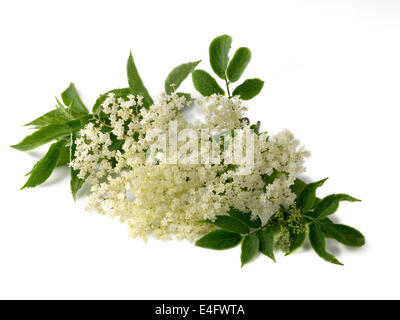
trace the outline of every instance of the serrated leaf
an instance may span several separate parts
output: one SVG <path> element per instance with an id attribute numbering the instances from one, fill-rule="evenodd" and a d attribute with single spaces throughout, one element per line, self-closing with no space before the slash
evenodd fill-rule
<path id="1" fill-rule="evenodd" d="M 114 89 L 109 91 L 104 94 L 100 95 L 100 96 L 96 101 L 92 109 L 93 114 L 99 114 L 102 110 L 102 104 L 105 100 L 106 99 L 108 94 L 113 93 L 115 94 L 115 97 L 116 99 L 121 98 L 126 98 L 131 92 L 130 88 L 120 88 L 118 89 Z"/>
<path id="2" fill-rule="evenodd" d="M 264 83 L 262 80 L 255 78 L 253 79 L 248 79 L 243 82 L 243 83 L 236 87 L 232 94 L 232 96 L 239 96 L 243 100 L 249 100 L 253 98 L 257 95 L 259 94 L 263 87 Z"/>
<path id="3" fill-rule="evenodd" d="M 65 140 L 61 140 L 52 144 L 49 149 L 45 156 L 35 164 L 31 172 L 28 180 L 25 184 L 21 189 L 34 187 L 41 184 L 47 180 L 50 176 L 55 168 L 62 149 L 65 146 L 66 142 Z"/>
<path id="4" fill-rule="evenodd" d="M 198 92 L 202 94 L 204 96 L 209 96 L 213 94 L 218 94 L 223 95 L 225 94 L 224 90 L 220 87 L 216 81 L 210 74 L 203 70 L 199 69 L 198 70 L 194 70 L 192 73 L 192 79 L 194 86 Z"/>
<path id="5" fill-rule="evenodd" d="M 265 255 L 270 258 L 275 262 L 276 262 L 274 254 L 274 233 L 272 229 L 271 228 L 267 228 L 263 230 L 259 230 L 257 233 L 257 236 L 259 240 L 259 251 Z"/>
<path id="6" fill-rule="evenodd" d="M 145 87 L 141 78 L 139 75 L 138 71 L 133 59 L 132 53 L 130 53 L 127 64 L 127 73 L 129 86 L 131 90 L 131 94 L 132 93 L 137 96 L 142 96 L 143 98 L 143 105 L 146 107 L 144 108 L 148 108 L 153 104 L 153 100 Z"/>
<path id="7" fill-rule="evenodd" d="M 201 61 L 200 59 L 199 61 L 186 63 L 180 65 L 174 68 L 168 75 L 165 82 L 165 93 L 170 94 L 176 90 L 180 85 L 187 77 L 196 67 Z"/>
<path id="8" fill-rule="evenodd" d="M 340 201 L 347 201 L 352 202 L 361 201 L 357 199 L 350 196 L 346 194 L 331 194 L 322 199 L 316 206 L 315 213 L 316 211 L 316 215 L 319 219 L 323 219 L 332 214 L 336 212 L 339 206 Z"/>
<path id="9" fill-rule="evenodd" d="M 235 219 L 241 222 L 251 228 L 257 228 L 261 227 L 261 221 L 259 217 L 257 217 L 254 221 L 251 217 L 251 212 L 243 212 L 234 208 L 230 208 L 230 210 L 228 212 L 229 215 Z"/>
<path id="10" fill-rule="evenodd" d="M 227 231 L 223 230 L 217 230 L 209 233 L 204 236 L 195 243 L 195 245 L 200 247 L 217 250 L 223 250 L 235 247 L 239 244 L 242 238 L 240 234 Z"/>
<path id="11" fill-rule="evenodd" d="M 317 254 L 323 259 L 331 263 L 339 265 L 344 265 L 338 261 L 334 256 L 326 251 L 326 244 L 324 235 L 319 224 L 317 223 L 311 223 L 309 227 L 309 239 L 312 247 Z"/>
<path id="12" fill-rule="evenodd" d="M 247 263 L 251 261 L 257 254 L 259 251 L 259 240 L 256 234 L 252 233 L 247 236 L 243 238 L 241 245 L 241 265 L 242 267 Z"/>
<path id="13" fill-rule="evenodd" d="M 221 79 L 225 79 L 226 73 L 227 68 L 229 60 L 228 54 L 231 47 L 232 38 L 227 35 L 223 35 L 214 39 L 211 43 L 209 49 L 210 64 L 213 70 Z"/>
<path id="14" fill-rule="evenodd" d="M 314 205 L 316 198 L 316 189 L 324 184 L 324 182 L 328 179 L 326 178 L 319 181 L 312 183 L 308 184 L 304 189 L 299 196 L 297 201 L 296 202 L 297 206 L 302 209 L 307 211 L 312 209 Z"/>
<path id="15" fill-rule="evenodd" d="M 10 146 L 21 151 L 26 151 L 34 149 L 55 139 L 72 134 L 73 130 L 70 126 L 66 125 L 58 124 L 50 125 L 41 128 L 30 135 L 25 137 L 20 143 Z"/>
<path id="16" fill-rule="evenodd" d="M 45 114 L 26 124 L 24 125 L 26 126 L 30 126 L 41 127 L 45 126 L 49 124 L 62 124 L 72 119 L 68 117 L 63 113 L 58 110 L 59 109 L 55 109 Z"/>
<path id="17" fill-rule="evenodd" d="M 82 186 L 84 182 L 84 180 L 79 178 L 78 175 L 78 171 L 71 167 L 70 170 L 70 177 L 71 175 L 70 183 L 70 187 L 72 195 L 74 200 L 76 200 L 76 196 L 79 190 Z M 71 161 L 76 158 L 75 157 L 76 143 L 75 145 L 76 135 L 75 133 L 71 134 L 70 153 L 70 157 L 71 155 L 70 161 Z"/>
<path id="18" fill-rule="evenodd" d="M 330 236 L 335 239 L 339 242 L 352 247 L 362 247 L 365 243 L 365 239 L 361 232 L 347 225 L 330 223 L 325 223 L 327 224 L 323 224 L 323 231 L 325 232 Z"/>
<path id="19" fill-rule="evenodd" d="M 229 216 L 217 216 L 215 221 L 211 223 L 227 231 L 229 231 L 241 234 L 245 234 L 249 232 L 250 231 L 248 227 L 246 225 L 239 221 Z"/>
<path id="20" fill-rule="evenodd" d="M 228 78 L 230 82 L 235 82 L 239 80 L 251 59 L 251 52 L 248 48 L 244 47 L 241 47 L 236 51 L 228 66 L 227 71 L 227 78 Z"/>
<path id="21" fill-rule="evenodd" d="M 74 117 L 79 117 L 88 114 L 89 112 L 81 100 L 75 87 L 73 83 L 70 83 L 69 87 L 61 94 L 61 97 L 64 103 L 69 109 Z"/>

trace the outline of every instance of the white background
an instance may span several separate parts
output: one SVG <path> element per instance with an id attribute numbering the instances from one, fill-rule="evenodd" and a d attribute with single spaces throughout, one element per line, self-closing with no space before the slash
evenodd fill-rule
<path id="1" fill-rule="evenodd" d="M 400 277 L 399 146 L 400 70 L 400 1 L 379 0 L 285 1 L 204 1 L 15 1 L 0 1 L 1 172 L 0 249 L 0 298 L 60 298 L 185 299 L 376 298 L 399 298 Z M 162 91 L 165 77 L 175 65 L 203 58 L 201 68 L 208 70 L 208 45 L 214 37 L 226 33 L 233 37 L 233 50 L 240 46 L 249 46 L 254 56 L 244 76 L 262 78 L 265 82 L 263 93 L 249 103 L 251 121 L 261 120 L 263 128 L 273 134 L 284 128 L 290 129 L 313 154 L 307 161 L 307 176 L 311 179 L 330 178 L 320 190 L 320 196 L 335 192 L 347 193 L 362 199 L 361 203 L 342 204 L 338 216 L 341 222 L 356 227 L 366 235 L 367 245 L 361 249 L 348 249 L 330 242 L 328 247 L 346 266 L 340 267 L 326 263 L 308 248 L 287 257 L 278 255 L 276 264 L 261 256 L 241 270 L 239 261 L 240 249 L 218 252 L 198 248 L 187 242 L 162 242 L 151 240 L 147 244 L 128 238 L 127 227 L 112 219 L 84 211 L 84 196 L 75 204 L 69 194 L 68 169 L 60 170 L 42 187 L 19 191 L 25 180 L 25 175 L 45 149 L 24 153 L 7 147 L 23 138 L 30 131 L 21 125 L 50 110 L 55 104 L 55 99 L 73 80 L 86 104 L 91 107 L 98 95 L 113 88 L 126 86 L 125 62 L 131 49 L 145 84 L 153 95 Z M 192 86 L 189 79 L 184 86 L 188 91 Z"/>

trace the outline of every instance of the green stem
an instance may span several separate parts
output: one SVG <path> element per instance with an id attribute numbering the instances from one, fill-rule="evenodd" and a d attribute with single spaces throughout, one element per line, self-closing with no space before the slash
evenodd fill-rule
<path id="1" fill-rule="evenodd" d="M 226 76 L 225 75 L 225 80 L 228 96 L 228 98 L 232 98 L 230 93 L 229 86 L 229 81 L 228 81 Z"/>

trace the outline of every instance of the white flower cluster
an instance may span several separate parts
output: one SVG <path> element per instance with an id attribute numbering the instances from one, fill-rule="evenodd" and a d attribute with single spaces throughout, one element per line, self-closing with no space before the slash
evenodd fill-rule
<path id="1" fill-rule="evenodd" d="M 214 164 L 194 163 L 188 164 L 150 163 L 146 162 L 149 148 L 153 142 L 147 133 L 154 129 L 168 131 L 171 121 L 177 121 L 177 131 L 189 128 L 196 130 L 228 130 L 249 128 L 248 124 L 243 120 L 245 108 L 241 100 L 235 98 L 231 99 L 215 95 L 189 101 L 184 97 L 174 93 L 171 95 L 161 94 L 148 110 L 142 106 L 142 98 L 130 95 L 125 99 L 110 94 L 102 105 L 106 120 L 99 118 L 89 124 L 80 132 L 80 136 L 76 141 L 75 159 L 72 163 L 73 168 L 79 171 L 79 176 L 91 184 L 91 193 L 88 204 L 88 209 L 114 217 L 129 225 L 131 236 L 146 239 L 149 234 L 161 239 L 170 239 L 173 235 L 180 239 L 194 239 L 213 228 L 211 224 L 204 223 L 205 219 L 214 220 L 217 215 L 227 214 L 229 208 L 233 207 L 244 212 L 251 212 L 254 218 L 260 216 L 265 221 L 282 206 L 290 206 L 296 197 L 290 190 L 296 175 L 304 171 L 304 159 L 308 154 L 287 130 L 275 136 L 270 136 L 253 132 L 255 144 L 254 153 L 254 166 L 245 174 L 239 174 L 242 164 Z M 182 109 L 192 107 L 193 101 L 202 107 L 204 121 L 188 122 L 182 115 Z M 272 182 L 267 178 L 279 172 Z"/>

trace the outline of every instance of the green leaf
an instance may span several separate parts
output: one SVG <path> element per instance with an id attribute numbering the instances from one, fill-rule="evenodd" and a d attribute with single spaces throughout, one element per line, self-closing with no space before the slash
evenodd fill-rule
<path id="1" fill-rule="evenodd" d="M 177 94 L 179 97 L 183 97 L 181 96 L 185 97 L 186 100 L 189 101 L 192 99 L 191 94 L 183 92 L 177 92 Z"/>
<path id="2" fill-rule="evenodd" d="M 228 54 L 231 47 L 232 38 L 227 35 L 223 35 L 214 39 L 211 43 L 209 49 L 210 64 L 213 70 L 221 79 L 225 79 L 226 75 L 226 71 L 229 61 Z"/>
<path id="3" fill-rule="evenodd" d="M 126 98 L 131 92 L 130 88 L 121 88 L 117 89 L 114 89 L 109 91 L 104 94 L 100 95 L 100 96 L 96 101 L 92 109 L 93 114 L 99 114 L 102 110 L 103 109 L 102 104 L 105 100 L 107 97 L 109 93 L 114 93 L 116 99 L 121 98 Z"/>
<path id="4" fill-rule="evenodd" d="M 296 194 L 297 198 L 298 198 L 301 193 L 307 185 L 306 183 L 301 180 L 297 178 L 296 178 L 293 185 L 292 184 L 290 188 L 293 193 Z"/>
<path id="5" fill-rule="evenodd" d="M 140 77 L 136 66 L 133 59 L 132 53 L 130 53 L 127 64 L 127 71 L 129 87 L 130 87 L 132 93 L 137 96 L 142 96 L 143 98 L 143 105 L 146 107 L 144 108 L 148 108 L 153 104 L 153 100 L 144 85 L 141 78 Z"/>
<path id="6" fill-rule="evenodd" d="M 271 184 L 284 173 L 279 171 L 274 168 L 272 173 L 270 175 L 264 174 L 261 175 L 262 178 L 265 184 Z"/>
<path id="7" fill-rule="evenodd" d="M 322 200 L 318 197 L 316 197 L 314 203 L 313 208 L 316 208 L 317 206 L 321 201 Z M 314 211 L 313 213 L 313 217 L 316 217 L 316 213 Z"/>
<path id="8" fill-rule="evenodd" d="M 260 230 L 257 232 L 257 236 L 259 240 L 259 251 L 265 255 L 270 258 L 275 262 L 276 262 L 274 255 L 274 233 L 272 229 L 271 228 L 267 228 L 263 230 Z"/>
<path id="9" fill-rule="evenodd" d="M 304 243 L 307 237 L 307 230 L 301 233 L 293 232 L 291 229 L 289 232 L 289 242 L 290 240 L 289 248 L 288 252 L 284 255 L 288 255 L 292 253 L 304 245 Z"/>
<path id="10" fill-rule="evenodd" d="M 69 109 L 74 117 L 78 117 L 89 113 L 87 108 L 85 106 L 81 100 L 73 83 L 71 83 L 67 89 L 61 94 L 61 97 L 64 103 Z"/>
<path id="11" fill-rule="evenodd" d="M 329 254 L 326 250 L 326 244 L 324 235 L 319 224 L 317 223 L 311 223 L 309 227 L 309 239 L 312 247 L 317 254 L 323 259 L 331 263 L 339 265 L 344 265 L 338 261 L 333 255 Z"/>
<path id="12" fill-rule="evenodd" d="M 297 202 L 297 206 L 305 210 L 310 210 L 313 208 L 316 198 L 316 189 L 324 184 L 324 182 L 329 178 L 326 178 L 321 180 L 307 185 L 301 193 L 298 198 Z"/>
<path id="13" fill-rule="evenodd" d="M 320 201 L 316 207 L 315 211 L 317 216 L 319 219 L 323 219 L 332 214 L 336 212 L 339 206 L 340 201 L 347 201 L 352 202 L 361 201 L 357 199 L 350 196 L 346 194 L 332 194 L 327 196 Z"/>
<path id="14" fill-rule="evenodd" d="M 319 221 L 321 225 L 321 229 L 323 232 L 326 238 L 333 238 L 332 236 L 328 234 L 328 233 L 325 229 L 325 225 L 330 224 L 334 224 L 329 218 L 325 218 L 321 220 L 319 220 Z"/>
<path id="15" fill-rule="evenodd" d="M 84 180 L 79 178 L 77 174 L 77 171 L 75 170 L 71 167 L 70 170 L 71 179 L 70 180 L 70 186 L 71 192 L 74 200 L 75 202 L 76 198 L 78 192 L 82 186 L 84 182 Z"/>
<path id="16" fill-rule="evenodd" d="M 263 87 L 264 83 L 262 80 L 258 79 L 254 78 L 256 79 L 249 79 L 245 80 L 242 84 L 236 87 L 232 94 L 232 96 L 239 96 L 243 100 L 249 100 L 253 98 L 257 95 L 259 94 Z"/>
<path id="17" fill-rule="evenodd" d="M 82 186 L 84 182 L 84 180 L 79 178 L 78 175 L 78 171 L 74 169 L 71 166 L 70 171 L 70 177 L 71 175 L 70 183 L 70 187 L 72 195 L 74 200 L 76 200 L 76 197 L 77 193 Z M 72 161 L 75 157 L 76 143 L 75 145 L 76 135 L 75 133 L 71 134 L 70 157 L 71 156 L 70 160 Z"/>
<path id="18" fill-rule="evenodd" d="M 114 151 L 121 150 L 121 149 L 125 142 L 125 140 L 120 140 L 116 138 L 116 136 L 111 134 L 112 140 L 111 146 L 110 144 L 108 147 L 109 151 Z"/>
<path id="19" fill-rule="evenodd" d="M 79 131 L 81 128 L 82 130 L 81 121 L 80 119 L 78 119 L 69 121 L 68 122 L 64 124 L 70 127 L 73 133 L 74 132 Z"/>
<path id="20" fill-rule="evenodd" d="M 203 70 L 199 69 L 198 70 L 194 70 L 192 73 L 192 79 L 194 86 L 198 92 L 199 92 L 204 96 L 209 96 L 213 94 L 218 94 L 223 95 L 225 94 L 224 90 L 220 87 L 216 81 L 210 74 Z"/>
<path id="21" fill-rule="evenodd" d="M 170 94 L 176 90 L 180 85 L 187 77 L 196 67 L 201 61 L 200 59 L 199 61 L 182 64 L 174 68 L 168 75 L 165 82 L 165 93 Z"/>
<path id="22" fill-rule="evenodd" d="M 254 220 L 252 220 L 251 216 L 251 212 L 242 212 L 234 208 L 230 208 L 230 210 L 228 212 L 229 215 L 235 219 L 241 222 L 251 228 L 257 228 L 261 227 L 261 221 L 259 217 L 257 216 L 258 217 Z"/>
<path id="23" fill-rule="evenodd" d="M 49 124 L 62 124 L 72 119 L 62 112 L 61 113 L 59 109 L 55 109 L 45 114 L 26 124 L 24 125 L 26 126 L 30 126 L 41 127 L 45 126 Z"/>
<path id="24" fill-rule="evenodd" d="M 85 127 L 90 121 L 95 119 L 94 115 L 93 114 L 90 114 L 80 117 L 76 120 L 74 121 L 79 121 L 80 125 L 78 126 L 81 128 Z"/>
<path id="25" fill-rule="evenodd" d="M 244 47 L 238 48 L 234 55 L 228 66 L 227 71 L 227 76 L 231 83 L 239 80 L 247 66 L 250 61 L 251 57 L 251 52 L 248 48 Z"/>
<path id="26" fill-rule="evenodd" d="M 241 245 L 241 265 L 242 267 L 247 263 L 251 261 L 257 254 L 259 251 L 259 240 L 256 234 L 252 233 L 247 236 L 243 238 Z"/>
<path id="27" fill-rule="evenodd" d="M 21 151 L 26 151 L 34 149 L 53 140 L 70 134 L 74 130 L 70 126 L 66 125 L 58 124 L 50 125 L 41 128 L 30 135 L 24 138 L 22 141 L 15 145 L 10 146 Z"/>
<path id="28" fill-rule="evenodd" d="M 68 165 L 70 161 L 70 147 L 68 146 L 64 146 L 61 150 L 58 161 L 57 162 L 57 167 L 62 166 Z"/>
<path id="29" fill-rule="evenodd" d="M 65 140 L 61 140 L 57 142 L 52 144 L 49 149 L 45 156 L 35 164 L 31 172 L 28 180 L 25 184 L 20 190 L 30 187 L 34 187 L 41 184 L 47 180 L 50 176 L 55 168 L 61 152 L 62 148 L 65 146 L 66 142 Z"/>
<path id="30" fill-rule="evenodd" d="M 327 233 L 330 236 L 335 239 L 339 242 L 352 247 L 362 247 L 365 243 L 365 239 L 361 232 L 347 225 L 330 223 L 323 224 L 323 231 Z"/>
<path id="31" fill-rule="evenodd" d="M 229 231 L 241 234 L 245 234 L 249 232 L 250 231 L 248 227 L 241 222 L 229 216 L 217 216 L 215 221 L 211 223 L 227 231 Z"/>
<path id="32" fill-rule="evenodd" d="M 195 245 L 201 247 L 211 249 L 219 250 L 223 250 L 235 247 L 239 244 L 242 238 L 240 234 L 236 233 L 229 232 L 224 230 L 217 230 L 209 233 L 204 236 L 195 243 Z"/>

